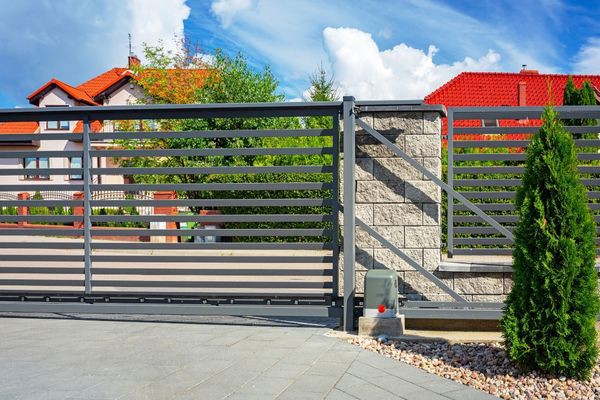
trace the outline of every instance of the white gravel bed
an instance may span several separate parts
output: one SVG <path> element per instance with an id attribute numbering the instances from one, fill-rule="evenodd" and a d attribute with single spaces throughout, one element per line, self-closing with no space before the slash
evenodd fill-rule
<path id="1" fill-rule="evenodd" d="M 524 373 L 507 358 L 502 343 L 472 343 L 452 344 L 445 342 L 419 342 L 388 340 L 384 338 L 374 339 L 358 337 L 347 340 L 351 343 L 380 354 L 418 367 L 426 371 L 484 391 L 504 399 L 600 399 L 600 363 L 595 366 L 590 381 L 579 381 L 562 377 L 554 377 L 532 372 Z"/>

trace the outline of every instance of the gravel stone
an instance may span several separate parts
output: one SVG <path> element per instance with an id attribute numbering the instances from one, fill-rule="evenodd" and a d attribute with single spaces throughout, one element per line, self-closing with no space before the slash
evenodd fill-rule
<path id="1" fill-rule="evenodd" d="M 377 353 L 412 365 L 434 374 L 486 392 L 505 400 L 514 399 L 522 400 L 537 399 L 568 399 L 583 400 L 600 399 L 600 363 L 595 364 L 590 381 L 579 381 L 561 376 L 557 377 L 535 372 L 521 371 L 513 362 L 508 359 L 502 343 L 468 343 L 422 342 L 391 340 L 385 342 L 369 338 L 357 337 L 347 340 L 353 344 Z"/>

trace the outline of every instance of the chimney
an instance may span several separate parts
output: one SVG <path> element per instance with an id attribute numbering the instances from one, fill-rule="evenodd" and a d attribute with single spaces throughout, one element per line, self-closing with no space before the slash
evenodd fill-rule
<path id="1" fill-rule="evenodd" d="M 518 83 L 518 106 L 526 106 L 526 82 L 522 81 Z"/>
<path id="2" fill-rule="evenodd" d="M 128 67 L 131 68 L 134 66 L 137 66 L 141 64 L 141 63 L 140 59 L 136 56 L 132 54 L 131 53 L 128 57 Z"/>

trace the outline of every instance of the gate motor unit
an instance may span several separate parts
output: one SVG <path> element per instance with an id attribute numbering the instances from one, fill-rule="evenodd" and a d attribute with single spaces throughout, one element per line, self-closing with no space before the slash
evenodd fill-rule
<path id="1" fill-rule="evenodd" d="M 399 293 L 398 288 L 398 279 L 395 271 L 379 269 L 372 269 L 367 271 L 365 278 L 364 289 L 364 304 L 363 313 L 364 317 L 389 318 L 393 318 L 397 316 L 398 312 L 398 297 Z"/>

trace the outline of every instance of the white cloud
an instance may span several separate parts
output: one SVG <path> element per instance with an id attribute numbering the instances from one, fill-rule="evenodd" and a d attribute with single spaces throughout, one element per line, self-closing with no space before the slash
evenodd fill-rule
<path id="1" fill-rule="evenodd" d="M 576 73 L 587 74 L 600 74 L 600 37 L 594 37 L 588 39 L 587 43 L 580 49 L 576 57 L 574 68 Z"/>
<path id="2" fill-rule="evenodd" d="M 390 49 L 381 51 L 370 34 L 353 28 L 334 28 L 328 27 L 323 32 L 324 43 L 335 77 L 339 84 L 341 94 L 352 95 L 359 99 L 411 99 L 423 97 L 462 71 L 491 71 L 499 69 L 500 55 L 491 50 L 477 59 L 468 57 L 450 64 L 436 64 L 433 59 L 438 50 L 435 46 L 429 46 L 427 52 L 414 48 L 402 43 Z"/>
<path id="3" fill-rule="evenodd" d="M 229 27 L 237 15 L 243 11 L 250 9 L 252 5 L 252 0 L 216 0 L 212 2 L 211 8 L 212 12 L 217 16 L 221 23 L 224 28 Z"/>
<path id="4" fill-rule="evenodd" d="M 113 67 L 123 67 L 127 65 L 128 45 L 128 33 L 132 34 L 134 52 L 142 57 L 143 42 L 154 45 L 161 39 L 167 49 L 173 49 L 177 45 L 174 36 L 183 37 L 185 20 L 191 12 L 185 0 L 108 0 L 101 2 L 74 0 L 63 0 L 58 2 L 30 0 L 22 0 L 2 6 L 0 17 L 0 52 L 2 59 L 0 66 L 0 96 L 5 103 L 26 104 L 26 96 L 53 77 L 75 85 Z"/>
<path id="5" fill-rule="evenodd" d="M 185 0 L 129 0 L 126 4 L 131 18 L 129 25 L 134 41 L 138 44 L 146 43 L 152 45 L 156 44 L 159 39 L 163 39 L 163 44 L 167 50 L 176 50 L 178 45 L 176 37 L 180 39 L 184 38 L 184 22 L 190 15 L 190 8 L 185 4 Z M 138 52 L 141 53 L 141 46 Z"/>

